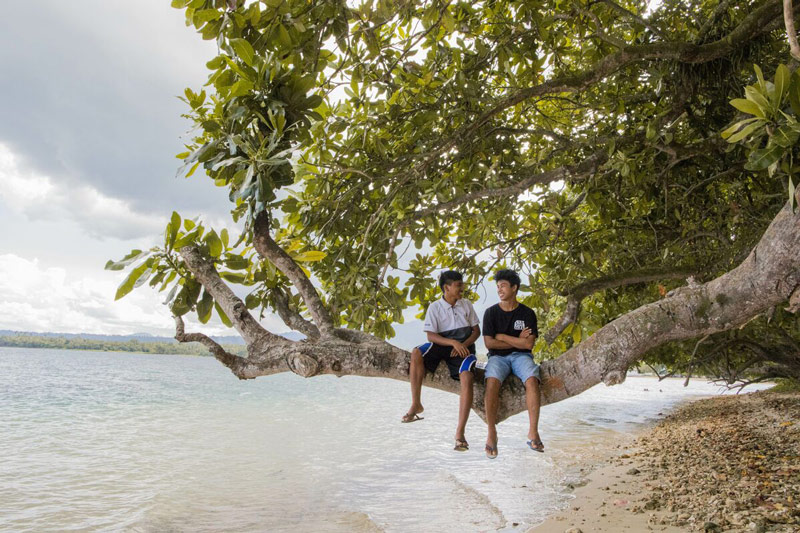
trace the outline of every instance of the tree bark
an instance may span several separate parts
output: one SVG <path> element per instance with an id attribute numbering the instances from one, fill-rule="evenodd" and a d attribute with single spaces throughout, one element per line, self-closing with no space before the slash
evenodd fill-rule
<path id="1" fill-rule="evenodd" d="M 587 339 L 555 359 L 542 363 L 542 406 L 579 394 L 600 382 L 612 385 L 624 382 L 626 370 L 650 350 L 665 343 L 708 335 L 737 327 L 770 308 L 788 301 L 792 305 L 800 299 L 800 213 L 794 213 L 787 203 L 775 217 L 757 245 L 738 267 L 708 283 L 680 288 L 658 301 L 644 305 L 608 323 Z M 364 333 L 340 329 L 317 340 L 293 342 L 269 333 L 254 321 L 241 302 L 223 283 L 210 260 L 201 256 L 196 249 L 188 247 L 181 250 L 188 267 L 234 317 L 234 323 L 248 344 L 248 357 L 233 359 L 215 354 L 238 378 L 247 379 L 289 371 L 305 377 L 325 374 L 382 377 L 408 381 L 410 353 Z M 510 378 L 502 388 L 498 421 L 525 410 L 524 388 L 518 379 Z M 459 394 L 459 384 L 451 378 L 442 364 L 436 374 L 425 377 L 427 386 Z M 473 409 L 483 417 L 483 383 L 480 374 L 476 382 Z"/>

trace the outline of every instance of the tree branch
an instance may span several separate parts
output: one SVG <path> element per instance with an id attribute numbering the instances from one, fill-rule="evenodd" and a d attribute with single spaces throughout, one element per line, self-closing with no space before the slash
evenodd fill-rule
<path id="1" fill-rule="evenodd" d="M 676 268 L 666 269 L 654 269 L 642 269 L 614 275 L 605 276 L 585 282 L 565 291 L 562 295 L 567 297 L 566 309 L 560 318 L 543 336 L 548 345 L 553 343 L 570 324 L 576 321 L 581 301 L 591 294 L 608 289 L 667 279 L 682 279 L 689 275 L 695 273 L 695 269 Z"/>
<path id="2" fill-rule="evenodd" d="M 800 60 L 800 46 L 798 43 L 797 35 L 794 23 L 793 4 L 792 0 L 783 0 L 783 12 L 785 25 L 790 48 L 790 55 L 796 60 Z"/>
<path id="3" fill-rule="evenodd" d="M 176 333 L 174 337 L 180 343 L 197 342 L 202 344 L 207 347 L 217 360 L 227 367 L 236 375 L 241 379 L 245 379 L 245 369 L 248 364 L 247 360 L 228 352 L 212 339 L 201 333 L 185 333 L 185 326 L 182 317 L 178 316 L 174 316 L 176 327 Z"/>
<path id="4" fill-rule="evenodd" d="M 179 252 L 185 263 L 196 279 L 204 286 L 231 321 L 236 329 L 248 345 L 263 340 L 276 340 L 281 338 L 269 332 L 259 324 L 249 312 L 245 304 L 233 292 L 221 278 L 215 268 L 213 262 L 203 256 L 201 251 L 194 245 L 181 248 Z"/>
<path id="5" fill-rule="evenodd" d="M 322 335 L 333 336 L 335 327 L 328 311 L 324 305 L 318 293 L 304 272 L 290 256 L 273 240 L 270 234 L 270 214 L 264 211 L 257 215 L 254 224 L 254 246 L 259 255 L 271 262 L 286 275 L 301 295 L 312 318 Z"/>
<path id="6" fill-rule="evenodd" d="M 611 0 L 600 0 L 604 3 L 607 4 L 610 8 L 623 16 L 631 19 L 635 22 L 650 30 L 653 34 L 663 38 L 664 37 L 660 30 L 652 25 L 645 19 Z"/>
<path id="7" fill-rule="evenodd" d="M 599 167 L 608 159 L 608 152 L 604 149 L 596 152 L 577 165 L 560 167 L 532 175 L 506 187 L 484 189 L 465 194 L 454 199 L 419 210 L 406 217 L 400 227 L 406 227 L 414 221 L 442 211 L 451 210 L 460 205 L 476 200 L 489 198 L 504 197 L 521 194 L 534 185 L 551 183 L 560 180 L 581 180 L 595 173 Z"/>
<path id="8" fill-rule="evenodd" d="M 319 338 L 320 334 L 319 329 L 311 322 L 305 319 L 296 311 L 290 308 L 289 297 L 283 290 L 277 289 L 273 293 L 275 308 L 278 314 L 287 326 L 306 335 L 310 339 L 315 340 Z"/>

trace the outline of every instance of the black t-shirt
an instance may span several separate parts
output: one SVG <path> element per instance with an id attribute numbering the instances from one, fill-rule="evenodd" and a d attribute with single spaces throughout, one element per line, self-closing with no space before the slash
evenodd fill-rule
<path id="1" fill-rule="evenodd" d="M 496 304 L 487 309 L 484 314 L 482 335 L 493 337 L 498 334 L 505 334 L 510 336 L 519 337 L 520 333 L 526 328 L 530 328 L 533 335 L 538 337 L 537 317 L 533 310 L 526 306 L 520 303 L 514 310 L 508 312 L 501 309 L 500 305 Z M 498 355 L 507 355 L 513 352 L 525 352 L 529 350 L 515 349 L 489 349 L 489 356 Z"/>

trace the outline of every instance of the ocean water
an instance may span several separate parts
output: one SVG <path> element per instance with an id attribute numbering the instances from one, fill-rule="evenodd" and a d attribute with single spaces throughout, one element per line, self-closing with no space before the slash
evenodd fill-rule
<path id="1" fill-rule="evenodd" d="M 456 395 L 423 388 L 424 420 L 411 424 L 398 423 L 410 403 L 408 383 L 372 378 L 322 376 L 306 380 L 290 373 L 241 382 L 214 359 L 186 356 L 0 348 L 0 531 L 120 531 L 153 532 L 287 531 L 376 532 L 524 531 L 570 502 L 568 483 L 579 480 L 584 469 L 633 440 L 631 436 L 683 401 L 719 393 L 719 387 L 694 379 L 686 389 L 681 381 L 632 376 L 616 387 L 598 386 L 574 398 L 542 408 L 540 430 L 547 449 L 543 455 L 526 448 L 527 415 L 517 415 L 499 425 L 499 458 L 490 462 L 483 453 L 486 425 L 472 413 L 466 432 L 472 449 L 464 454 L 452 451 L 457 405 Z"/>

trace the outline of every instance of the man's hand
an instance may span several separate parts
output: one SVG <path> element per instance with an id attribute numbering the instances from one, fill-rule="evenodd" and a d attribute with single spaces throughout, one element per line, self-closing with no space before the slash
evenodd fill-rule
<path id="1" fill-rule="evenodd" d="M 532 334 L 532 330 L 529 328 L 524 328 L 526 329 L 522 330 L 519 336 L 519 338 L 521 338 L 523 339 L 531 336 Z"/>
<path id="2" fill-rule="evenodd" d="M 451 353 L 451 357 L 465 357 L 469 355 L 469 350 L 462 343 L 454 340 L 452 345 L 453 349 Z"/>

